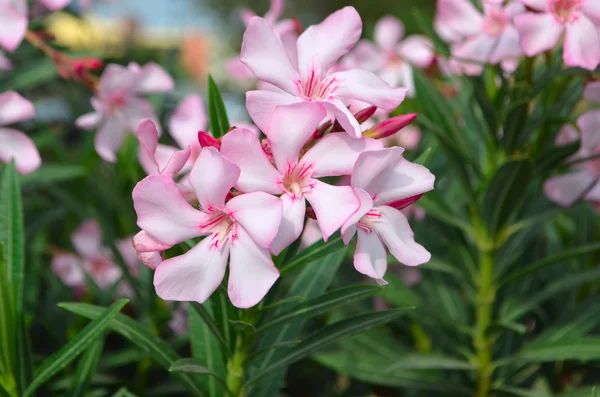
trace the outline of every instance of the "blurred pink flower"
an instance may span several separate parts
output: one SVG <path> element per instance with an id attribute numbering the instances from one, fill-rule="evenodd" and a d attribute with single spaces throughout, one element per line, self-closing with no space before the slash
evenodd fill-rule
<path id="1" fill-rule="evenodd" d="M 434 23 L 436 31 L 445 40 L 451 43 L 451 51 L 450 68 L 454 74 L 479 75 L 482 71 L 485 64 L 495 64 L 514 60 L 524 54 L 519 44 L 519 33 L 511 20 L 526 9 L 523 5 L 513 1 L 504 7 L 500 0 L 482 0 L 484 13 L 479 12 L 469 0 L 438 0 L 436 17 Z"/>
<path id="2" fill-rule="evenodd" d="M 134 132 L 143 118 L 156 119 L 151 104 L 138 96 L 142 94 L 170 91 L 174 86 L 174 80 L 158 65 L 151 62 L 142 67 L 132 62 L 126 67 L 119 65 L 111 64 L 106 67 L 100 79 L 97 95 L 90 100 L 95 111 L 80 117 L 76 120 L 76 124 L 79 128 L 90 130 L 97 128 L 94 143 L 97 152 L 105 161 L 116 162 L 116 153 L 122 144 L 126 131 Z"/>
<path id="3" fill-rule="evenodd" d="M 263 192 L 238 195 L 226 202 L 227 195 L 240 178 L 240 168 L 224 157 L 213 146 L 202 149 L 188 179 L 198 198 L 200 205 L 199 210 L 189 205 L 171 178 L 161 175 L 152 175 L 139 182 L 132 194 L 140 228 L 157 240 L 167 245 L 174 245 L 195 237 L 208 236 L 183 255 L 164 260 L 156 267 L 154 282 L 157 294 L 165 300 L 204 302 L 220 284 L 224 276 L 228 259 L 230 263 L 228 295 L 236 307 L 245 308 L 257 305 L 280 275 L 272 261 L 269 249 L 281 222 L 282 207 L 280 199 Z"/>
<path id="4" fill-rule="evenodd" d="M 385 246 L 398 261 L 408 266 L 414 266 L 427 262 L 431 256 L 424 247 L 414 241 L 414 236 L 406 217 L 397 207 L 399 202 L 410 203 L 424 193 L 433 189 L 435 177 L 424 167 L 404 160 L 402 148 L 386 148 L 388 149 L 369 150 L 360 154 L 354 166 L 351 184 L 361 203 L 359 210 L 343 225 L 341 232 L 344 241 L 347 245 L 357 232 L 358 238 L 354 258 L 354 266 L 359 272 L 375 279 L 381 284 L 385 284 L 383 278 L 387 268 L 387 257 Z"/>
<path id="5" fill-rule="evenodd" d="M 188 319 L 187 308 L 188 308 L 187 304 L 179 304 L 176 310 L 171 311 L 172 315 L 171 319 L 168 324 L 173 333 L 178 336 L 184 335 L 188 329 Z"/>
<path id="6" fill-rule="evenodd" d="M 375 73 L 392 87 L 407 87 L 409 96 L 414 96 L 413 66 L 419 68 L 425 68 L 431 65 L 435 58 L 433 44 L 430 39 L 424 36 L 416 35 L 409 36 L 403 39 L 405 30 L 402 22 L 394 16 L 388 15 L 378 20 L 375 26 L 374 43 L 363 39 L 349 55 L 346 61 L 347 65 L 368 70 Z"/>
<path id="7" fill-rule="evenodd" d="M 578 119 L 577 124 L 581 132 L 581 146 L 579 151 L 569 159 L 577 162 L 569 173 L 551 178 L 544 184 L 544 191 L 551 200 L 564 207 L 569 207 L 581 200 L 588 200 L 600 203 L 600 159 L 596 158 L 588 161 L 580 161 L 592 156 L 600 156 L 600 109 L 587 112 Z M 579 135 L 573 126 L 567 125 L 560 132 L 556 140 L 557 145 L 564 145 L 577 140 Z M 588 100 L 600 104 L 600 81 L 587 85 L 583 96 Z"/>
<path id="8" fill-rule="evenodd" d="M 252 132 L 242 129 L 236 129 L 225 135 L 222 140 L 221 153 L 241 167 L 241 175 L 235 186 L 238 191 L 247 192 L 263 191 L 280 196 L 283 207 L 283 220 L 277 236 L 270 248 L 276 256 L 286 247 L 298 238 L 302 232 L 306 210 L 306 199 L 310 203 L 315 213 L 320 230 L 325 241 L 358 209 L 359 203 L 350 186 L 333 186 L 320 181 L 321 177 L 349 175 L 358 156 L 364 150 L 382 147 L 381 143 L 371 138 L 356 139 L 344 133 L 329 133 L 322 138 L 303 155 L 301 151 L 327 113 L 325 108 L 317 103 L 303 102 L 295 104 L 276 107 L 268 129 L 264 131 L 274 160 L 274 164 L 265 153 L 259 141 Z"/>
<path id="9" fill-rule="evenodd" d="M 520 0 L 523 4 L 538 12 L 527 12 L 515 18 L 515 24 L 521 36 L 521 45 L 524 51 L 529 57 L 551 49 L 557 45 L 564 31 L 565 35 L 563 54 L 564 63 L 569 66 L 576 66 L 593 71 L 600 63 L 600 2 L 596 0 Z"/>
<path id="10" fill-rule="evenodd" d="M 0 51 L 0 71 L 3 70 L 11 70 L 13 66 L 11 61 L 6 57 L 2 51 Z"/>
<path id="11" fill-rule="evenodd" d="M 0 94 L 0 161 L 7 163 L 14 159 L 17 170 L 23 174 L 28 174 L 36 170 L 41 164 L 41 159 L 33 141 L 22 132 L 14 129 L 5 127 L 6 125 L 33 118 L 36 114 L 32 103 L 14 91 L 8 91 Z"/>
<path id="12" fill-rule="evenodd" d="M 136 135 L 140 143 L 139 156 L 140 163 L 148 175 L 157 175 L 161 174 L 169 177 L 173 179 L 187 164 L 191 153 L 191 147 L 188 145 L 184 150 L 178 150 L 170 146 L 164 145 L 158 143 L 158 130 L 155 123 L 149 119 L 142 119 L 140 122 L 136 131 Z"/>
<path id="13" fill-rule="evenodd" d="M 12 52 L 16 50 L 24 38 L 28 26 L 27 9 L 27 0 L 0 0 L 0 46 L 8 51 Z"/>
<path id="14" fill-rule="evenodd" d="M 322 104 L 334 116 L 343 129 L 353 136 L 360 137 L 362 133 L 361 126 L 347 107 L 347 103 L 352 100 L 359 100 L 386 110 L 393 110 L 403 101 L 407 89 L 393 88 L 370 71 L 358 69 L 335 71 L 336 62 L 358 42 L 362 31 L 362 22 L 356 10 L 352 7 L 346 7 L 328 16 L 321 24 L 309 27 L 297 40 L 297 62 L 286 53 L 283 43 L 264 18 L 256 17 L 252 18 L 244 35 L 241 56 L 242 62 L 248 66 L 259 80 L 272 84 L 277 90 L 260 90 L 247 92 L 247 110 L 258 127 L 263 131 L 267 130 L 276 106 L 302 102 L 313 102 Z"/>
<path id="15" fill-rule="evenodd" d="M 410 125 L 405 127 L 397 133 L 391 136 L 384 139 L 386 146 L 399 146 L 405 148 L 406 150 L 413 151 L 417 150 L 421 139 L 421 131 L 418 127 L 410 126 Z"/>

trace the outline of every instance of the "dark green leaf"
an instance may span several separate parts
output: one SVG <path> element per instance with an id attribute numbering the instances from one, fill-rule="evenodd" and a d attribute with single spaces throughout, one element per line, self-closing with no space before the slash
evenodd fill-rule
<path id="1" fill-rule="evenodd" d="M 589 337 L 577 340 L 556 341 L 545 344 L 543 343 L 538 343 L 534 346 L 529 346 L 520 351 L 514 358 L 519 364 L 526 363 L 548 362 L 566 360 L 576 360 L 581 361 L 600 360 L 600 338 Z"/>
<path id="2" fill-rule="evenodd" d="M 418 158 L 414 160 L 414 163 L 419 164 L 423 166 L 427 166 L 432 157 L 433 152 L 433 148 L 432 147 L 428 147 Z"/>
<path id="3" fill-rule="evenodd" d="M 99 338 L 90 346 L 82 356 L 79 362 L 75 373 L 72 379 L 70 388 L 66 396 L 76 397 L 84 395 L 91 381 L 92 377 L 95 372 L 103 350 L 104 344 L 103 338 Z"/>
<path id="4" fill-rule="evenodd" d="M 54 79 L 58 76 L 52 60 L 48 57 L 44 57 L 32 63 L 21 66 L 12 73 L 9 79 L 6 79 L 0 83 L 0 92 L 11 90 L 21 91 L 22 90 L 34 88 Z"/>
<path id="5" fill-rule="evenodd" d="M 228 131 L 230 127 L 226 110 L 221 94 L 216 84 L 211 76 L 209 74 L 208 81 L 208 105 L 210 124 L 212 135 L 216 138 L 220 138 Z"/>
<path id="6" fill-rule="evenodd" d="M 344 245 L 341 236 L 338 236 L 331 239 L 327 242 L 320 240 L 293 257 L 294 258 L 285 264 L 280 271 L 281 275 L 289 273 L 300 267 L 305 266 L 338 250 L 344 247 Z"/>
<path id="7" fill-rule="evenodd" d="M 86 171 L 82 166 L 78 165 L 54 164 L 43 164 L 45 165 L 34 172 L 21 177 L 21 183 L 24 185 L 49 184 L 69 181 L 86 175 Z"/>
<path id="8" fill-rule="evenodd" d="M 15 395 L 17 386 L 13 372 L 13 364 L 16 353 L 14 349 L 16 339 L 15 334 L 16 322 L 14 302 L 14 295 L 11 287 L 8 269 L 3 258 L 3 245 L 0 241 L 0 347 L 0 378 L 0 386 L 4 388 L 10 395 Z"/>

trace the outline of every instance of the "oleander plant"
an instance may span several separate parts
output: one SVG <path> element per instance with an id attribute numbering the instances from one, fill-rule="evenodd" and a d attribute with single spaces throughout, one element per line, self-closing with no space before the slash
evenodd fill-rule
<path id="1" fill-rule="evenodd" d="M 74 0 L 0 0 L 0 396 L 243 397 L 365 396 L 600 397 L 600 133 L 600 0 L 437 0 L 434 11 L 393 7 L 370 23 L 350 4 L 326 16 L 294 15 L 281 0 L 274 0 L 262 17 L 249 4 L 239 14 L 244 33 L 237 53 L 216 63 L 194 84 L 177 62 L 178 49 L 144 49 L 133 38 L 117 50 L 68 48 L 49 28 L 59 14 L 75 18 L 92 5 Z"/>

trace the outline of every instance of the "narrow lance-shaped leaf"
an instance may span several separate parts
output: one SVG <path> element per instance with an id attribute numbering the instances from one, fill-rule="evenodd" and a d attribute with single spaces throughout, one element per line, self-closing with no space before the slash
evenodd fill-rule
<path id="1" fill-rule="evenodd" d="M 97 368 L 104 346 L 104 338 L 99 338 L 88 348 L 82 356 L 79 362 L 75 373 L 72 379 L 70 388 L 66 396 L 75 397 L 84 396 L 85 393 Z"/>
<path id="2" fill-rule="evenodd" d="M 216 84 L 210 75 L 208 78 L 208 106 L 210 125 L 212 135 L 216 138 L 220 138 L 228 131 L 230 127 L 226 110 L 221 94 Z"/>
<path id="3" fill-rule="evenodd" d="M 0 347 L 0 378 L 0 386 L 4 388 L 12 396 L 16 391 L 16 382 L 13 373 L 13 361 L 15 357 L 15 331 L 16 321 L 13 300 L 13 294 L 10 282 L 8 269 L 3 258 L 3 245 L 0 241 Z"/>
<path id="4" fill-rule="evenodd" d="M 203 366 L 198 362 L 194 359 L 189 358 L 185 358 L 177 361 L 170 367 L 169 372 L 178 372 L 200 374 L 216 379 L 221 385 L 227 391 L 226 381 L 219 375 L 207 368 Z M 219 396 L 223 395 L 223 390 L 219 390 Z"/>
<path id="5" fill-rule="evenodd" d="M 282 267 L 280 271 L 281 275 L 286 274 L 326 256 L 339 249 L 343 248 L 344 246 L 341 236 L 338 235 L 337 237 L 329 239 L 328 242 L 321 240 L 313 244 L 295 256 Z"/>

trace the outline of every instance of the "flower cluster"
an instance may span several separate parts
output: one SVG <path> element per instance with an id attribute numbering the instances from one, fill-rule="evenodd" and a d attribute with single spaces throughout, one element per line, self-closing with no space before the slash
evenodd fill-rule
<path id="1" fill-rule="evenodd" d="M 415 118 L 411 115 L 372 127 L 364 137 L 362 123 L 378 107 L 388 111 L 397 107 L 406 95 L 406 89 L 392 87 L 371 72 L 360 69 L 337 71 L 339 59 L 356 44 L 361 34 L 362 23 L 355 9 L 347 7 L 329 16 L 323 23 L 310 27 L 298 37 L 296 58 L 290 57 L 272 23 L 260 17 L 250 18 L 244 37 L 241 60 L 260 80 L 276 87 L 247 93 L 247 110 L 266 138 L 261 140 L 256 132 L 238 125 L 218 140 L 201 131 L 197 143 L 183 144 L 184 149 L 172 152 L 161 161 L 157 160 L 157 131 L 152 120 L 142 120 L 137 131 L 149 176 L 137 184 L 133 192 L 134 205 L 142 231 L 134 238 L 134 245 L 144 263 L 155 269 L 154 283 L 159 296 L 167 300 L 203 302 L 220 286 L 229 263 L 228 293 L 233 305 L 242 308 L 254 306 L 263 298 L 280 276 L 271 255 L 278 255 L 301 236 L 307 217 L 316 219 L 321 237 L 326 241 L 339 230 L 346 245 L 358 234 L 354 263 L 358 271 L 382 282 L 387 265 L 386 247 L 403 264 L 413 266 L 429 261 L 429 253 L 415 241 L 406 217 L 400 210 L 415 202 L 422 194 L 433 188 L 434 176 L 424 167 L 404 160 L 402 148 L 384 148 L 382 140 L 367 136 L 388 136 Z M 195 246 L 182 255 L 163 260 L 161 252 L 190 239 Z M 353 113 L 347 107 L 353 100 L 373 105 L 371 110 Z"/>

